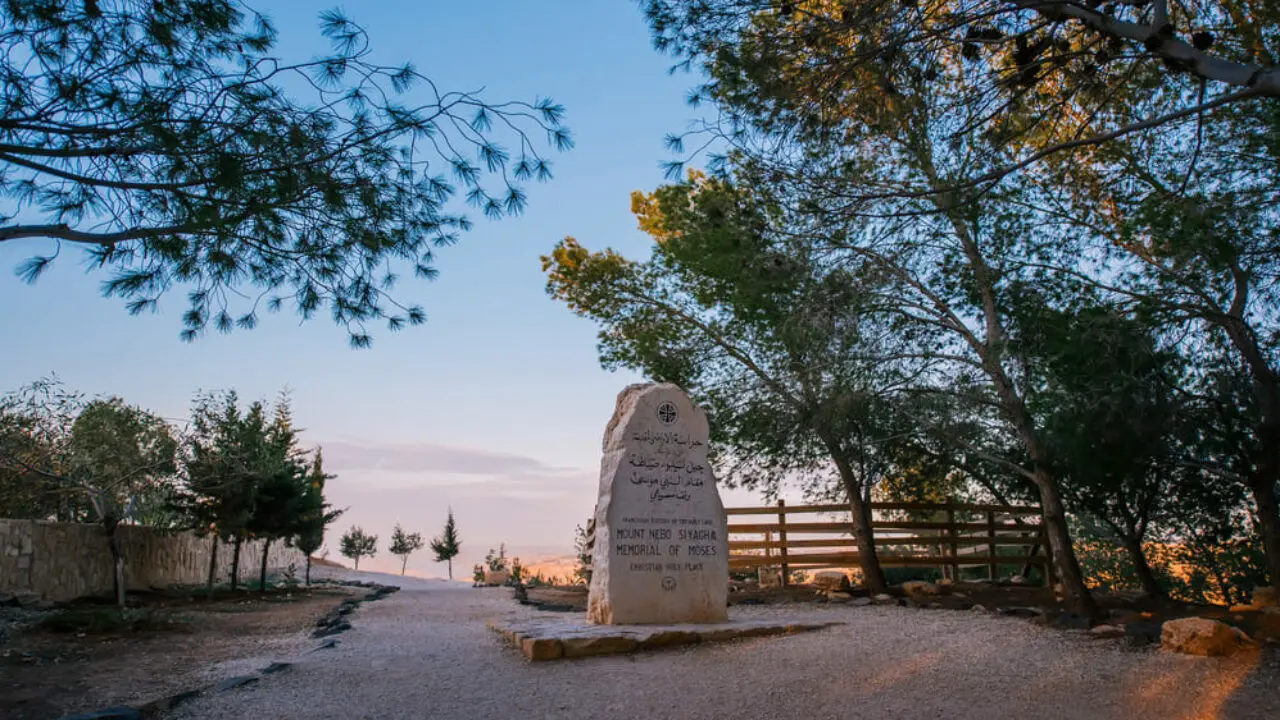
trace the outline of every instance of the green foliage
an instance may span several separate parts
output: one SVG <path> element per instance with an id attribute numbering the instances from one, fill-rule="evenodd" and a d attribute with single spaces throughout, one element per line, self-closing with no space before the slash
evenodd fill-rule
<path id="1" fill-rule="evenodd" d="M 402 269 L 426 279 L 434 278 L 433 247 L 452 243 L 472 222 L 454 206 L 465 202 L 492 219 L 520 213 L 527 203 L 525 183 L 550 178 L 550 163 L 539 151 L 543 138 L 559 151 L 572 147 L 561 107 L 550 101 L 488 103 L 474 93 L 441 90 L 410 64 L 388 65 L 376 59 L 365 31 L 334 9 L 320 14 L 320 33 L 331 43 L 328 55 L 292 62 L 272 54 L 278 32 L 268 18 L 233 0 L 120 0 L 112 3 L 11 0 L 0 33 L 0 76 L 6 89 L 0 126 L 0 192 L 12 205 L 0 225 L 0 241 L 43 238 L 51 250 L 24 263 L 17 272 L 33 281 L 57 258 L 64 242 L 86 247 L 92 266 L 111 270 L 103 293 L 124 299 L 131 314 L 156 309 L 159 297 L 180 286 L 190 289 L 182 336 L 190 341 L 211 326 L 223 332 L 257 325 L 259 306 L 274 310 L 290 303 L 304 319 L 326 308 L 358 348 L 371 343 L 365 324 L 383 320 L 391 331 L 426 320 L 422 307 L 402 305 L 389 295 Z"/>
<path id="2" fill-rule="evenodd" d="M 406 570 L 408 556 L 424 546 L 424 541 L 420 533 L 406 533 L 398 522 L 394 528 L 389 548 L 389 552 L 402 558 L 402 576 Z"/>
<path id="3" fill-rule="evenodd" d="M 434 554 L 436 562 L 447 561 L 449 578 L 452 579 L 452 559 L 456 557 L 460 551 L 460 540 L 457 534 L 456 525 L 451 508 L 448 512 L 447 519 L 441 535 L 430 541 L 430 547 Z"/>
<path id="4" fill-rule="evenodd" d="M 589 518 L 585 525 L 576 525 L 574 541 L 576 560 L 573 576 L 574 582 L 589 584 L 591 579 L 593 556 L 594 534 L 594 518 Z M 590 527 L 590 534 L 587 533 Z"/>
<path id="5" fill-rule="evenodd" d="M 361 557 L 375 557 L 377 550 L 377 536 L 365 533 L 360 527 L 353 525 L 340 539 L 340 554 L 354 561 L 354 566 L 357 571 Z"/>
<path id="6" fill-rule="evenodd" d="M 324 499 L 324 484 L 335 476 L 326 474 L 323 468 L 322 450 L 317 448 L 308 474 L 295 529 L 297 534 L 293 542 L 307 557 L 305 583 L 310 585 L 311 558 L 323 543 L 326 528 L 346 511 L 336 510 Z"/>
<path id="7" fill-rule="evenodd" d="M 497 572 L 508 569 L 508 560 L 505 553 L 505 542 L 496 551 L 490 547 L 484 559 L 484 566 L 490 571 Z"/>

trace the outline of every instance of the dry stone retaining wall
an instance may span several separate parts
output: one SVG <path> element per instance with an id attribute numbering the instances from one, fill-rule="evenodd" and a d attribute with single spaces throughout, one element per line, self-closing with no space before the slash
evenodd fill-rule
<path id="1" fill-rule="evenodd" d="M 24 590 L 39 593 L 45 600 L 60 602 L 86 596 L 109 594 L 113 588 L 111 555 L 101 526 L 41 521 L 0 519 L 0 593 Z M 168 534 L 137 526 L 119 526 L 117 533 L 125 564 L 126 583 L 131 591 L 172 585 L 201 584 L 207 580 L 211 539 L 186 532 Z M 299 551 L 276 541 L 271 548 L 268 559 L 269 570 L 283 570 L 293 563 L 301 571 L 306 557 Z M 242 580 L 256 578 L 261 559 L 262 541 L 250 541 L 242 545 L 240 575 Z M 229 581 L 232 556 L 230 546 L 220 544 L 217 573 L 219 582 Z"/>

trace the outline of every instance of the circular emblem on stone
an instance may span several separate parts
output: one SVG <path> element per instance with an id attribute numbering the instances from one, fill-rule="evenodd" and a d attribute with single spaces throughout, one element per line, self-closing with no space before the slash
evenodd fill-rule
<path id="1" fill-rule="evenodd" d="M 678 410 L 674 404 L 670 402 L 662 402 L 657 409 L 657 418 L 665 425 L 670 425 L 676 422 L 678 418 Z"/>
<path id="2" fill-rule="evenodd" d="M 661 582 L 661 586 L 664 590 L 669 591 L 673 591 L 675 588 L 677 583 L 675 578 L 671 576 L 665 576 Z"/>

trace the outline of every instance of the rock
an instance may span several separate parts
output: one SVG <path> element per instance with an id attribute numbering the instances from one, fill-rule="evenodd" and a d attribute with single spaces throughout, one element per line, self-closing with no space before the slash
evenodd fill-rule
<path id="1" fill-rule="evenodd" d="M 1105 624 L 1094 627 L 1089 631 L 1092 636 L 1101 639 L 1114 639 L 1126 636 L 1125 628 L 1118 626 Z"/>
<path id="2" fill-rule="evenodd" d="M 886 593 L 880 593 L 873 597 L 874 602 L 878 604 L 891 604 L 895 602 L 894 596 Z"/>
<path id="3" fill-rule="evenodd" d="M 60 720 L 141 720 L 142 716 L 141 711 L 135 708 L 124 706 L 110 707 L 100 711 L 83 714 L 64 716 Z"/>
<path id="4" fill-rule="evenodd" d="M 1255 608 L 1262 609 L 1276 607 L 1280 607 L 1280 595 L 1275 587 L 1258 587 L 1254 589 L 1251 598 L 1251 605 Z"/>
<path id="5" fill-rule="evenodd" d="M 1203 618 L 1192 617 L 1164 622 L 1161 636 L 1161 647 L 1169 651 L 1202 656 L 1220 656 L 1233 654 L 1238 651 L 1255 645 L 1242 631 L 1217 621 Z"/>
<path id="6" fill-rule="evenodd" d="M 1253 612 L 1259 609 L 1252 605 L 1240 605 L 1238 604 L 1230 606 L 1228 612 L 1234 613 Z"/>
<path id="7" fill-rule="evenodd" d="M 1040 608 L 1025 606 L 1020 607 L 1011 607 L 997 608 L 996 612 L 1000 614 L 1013 617 L 1032 618 L 1037 618 L 1044 615 L 1044 611 Z"/>
<path id="8" fill-rule="evenodd" d="M 706 414 L 673 384 L 631 384 L 619 394 L 614 414 L 605 431 L 598 500 L 595 515 L 595 540 L 588 603 L 588 621 L 599 624 L 665 624 L 722 622 L 727 620 L 728 553 L 726 518 L 707 455 L 709 436 Z"/>
<path id="9" fill-rule="evenodd" d="M 850 594 L 845 592 L 827 592 L 824 596 L 828 602 L 839 603 L 846 603 L 851 601 L 855 598 Z"/>
<path id="10" fill-rule="evenodd" d="M 1022 585 L 1026 583 L 1026 578 L 1022 575 L 1015 575 L 1010 578 L 1009 583 L 1016 585 Z"/>
<path id="11" fill-rule="evenodd" d="M 260 672 L 264 675 L 273 674 L 287 669 L 291 667 L 293 663 L 281 662 L 272 662 Z"/>
<path id="12" fill-rule="evenodd" d="M 851 604 L 856 607 L 862 607 L 869 606 L 873 604 L 873 599 L 866 597 L 858 597 L 853 600 Z"/>
<path id="13" fill-rule="evenodd" d="M 939 586 L 935 584 L 923 581 L 909 581 L 902 583 L 902 589 L 905 594 L 913 598 L 921 596 L 935 596 L 940 594 L 941 590 Z"/>
<path id="14" fill-rule="evenodd" d="M 559 640 L 552 638 L 524 638 L 521 642 L 521 649 L 528 659 L 535 661 L 553 660 L 559 658 L 563 655 L 563 647 Z"/>
<path id="15" fill-rule="evenodd" d="M 323 638 L 341 633 L 351 629 L 352 625 L 348 622 L 344 620 L 339 621 L 313 631 L 312 638 Z"/>
<path id="16" fill-rule="evenodd" d="M 226 679 L 216 684 L 213 688 L 213 692 L 222 692 L 236 688 L 246 686 L 258 682 L 259 678 L 255 676 L 239 676 Z"/>
<path id="17" fill-rule="evenodd" d="M 42 600 L 40 593 L 24 590 L 20 590 L 13 593 L 13 599 L 10 603 L 25 609 L 34 609 Z"/>
<path id="18" fill-rule="evenodd" d="M 1063 595 L 1065 592 L 1064 585 L 1061 583 L 1055 583 L 1052 588 L 1055 595 Z"/>
<path id="19" fill-rule="evenodd" d="M 201 695 L 201 690 L 190 690 L 163 697 L 146 703 L 138 708 L 144 718 L 162 717 L 167 713 L 182 704 Z"/>
<path id="20" fill-rule="evenodd" d="M 640 646 L 645 649 L 661 648 L 698 643 L 700 639 L 698 632 L 679 630 L 663 630 L 655 633 L 640 641 Z"/>
<path id="21" fill-rule="evenodd" d="M 504 570 L 484 570 L 484 583 L 487 585 L 504 585 L 510 578 L 510 570 L 502 569 Z"/>
<path id="22" fill-rule="evenodd" d="M 765 588 L 781 587 L 781 571 L 774 569 L 758 568 L 758 583 L 760 587 Z"/>
<path id="23" fill-rule="evenodd" d="M 944 578 L 939 580 L 936 584 L 941 587 L 950 587 L 954 585 L 954 580 L 948 578 Z"/>
<path id="24" fill-rule="evenodd" d="M 969 609 L 970 611 L 981 612 L 985 612 L 986 610 L 985 606 L 978 604 L 973 604 Z"/>
<path id="25" fill-rule="evenodd" d="M 336 647 L 340 641 L 335 638 L 328 638 L 310 652 L 326 649 L 330 649 Z"/>
<path id="26" fill-rule="evenodd" d="M 639 646 L 639 642 L 635 637 L 619 636 L 603 636 L 601 637 L 587 637 L 567 638 L 561 639 L 562 652 L 563 656 L 568 658 L 583 657 L 631 652 Z"/>
<path id="27" fill-rule="evenodd" d="M 837 571 L 823 571 L 815 574 L 812 584 L 821 590 L 830 591 L 845 591 L 849 590 L 851 586 L 848 578 L 845 573 Z"/>
<path id="28" fill-rule="evenodd" d="M 1124 624 L 1125 635 L 1131 646 L 1141 646 L 1160 642 L 1162 634 L 1162 623 L 1139 621 Z"/>

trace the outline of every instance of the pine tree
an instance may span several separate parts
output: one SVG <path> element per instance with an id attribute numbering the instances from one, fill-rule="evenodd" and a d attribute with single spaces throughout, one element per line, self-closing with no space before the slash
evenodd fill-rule
<path id="1" fill-rule="evenodd" d="M 246 420 L 239 409 L 237 393 L 231 392 L 206 394 L 198 397 L 192 410 L 192 432 L 186 455 L 186 486 L 175 501 L 177 508 L 189 517 L 196 533 L 212 535 L 212 546 L 207 580 L 208 592 L 212 595 L 216 577 L 218 541 L 229 542 L 240 538 L 253 513 L 254 493 L 253 477 L 249 470 L 242 431 Z M 232 585 L 237 580 L 233 572 Z M 235 565 L 238 571 L 238 556 Z"/>
<path id="2" fill-rule="evenodd" d="M 402 527 L 397 523 L 394 528 L 389 551 L 393 554 L 402 557 L 402 577 L 405 573 L 408 556 L 423 547 L 424 541 L 419 533 L 405 533 Z"/>
<path id="3" fill-rule="evenodd" d="M 457 535 L 456 527 L 451 508 L 448 513 L 446 524 L 441 536 L 432 540 L 430 546 L 435 555 L 436 562 L 447 562 L 449 577 L 452 581 L 452 559 L 457 556 L 460 550 L 460 541 Z"/>
<path id="4" fill-rule="evenodd" d="M 302 497 L 301 508 L 297 518 L 298 523 L 294 529 L 296 536 L 294 540 L 295 546 L 306 555 L 305 584 L 309 586 L 312 555 L 322 546 L 326 527 L 343 514 L 344 510 L 334 510 L 325 500 L 323 491 L 326 481 L 335 477 L 324 472 L 323 465 L 322 450 L 317 447 L 306 481 L 306 487 Z"/>
<path id="5" fill-rule="evenodd" d="M 298 446 L 287 393 L 282 393 L 275 407 L 272 422 L 266 429 L 260 455 L 255 459 L 257 481 L 254 490 L 254 512 L 246 528 L 252 536 L 263 541 L 259 581 L 260 591 L 265 591 L 270 546 L 275 540 L 289 538 L 295 533 L 303 507 L 303 498 L 306 492 L 307 472 L 304 453 Z"/>
<path id="6" fill-rule="evenodd" d="M 376 555 L 377 547 L 377 536 L 367 534 L 358 526 L 353 525 L 341 539 L 340 551 L 342 555 L 354 561 L 354 569 L 357 570 L 361 557 L 372 557 Z"/>

